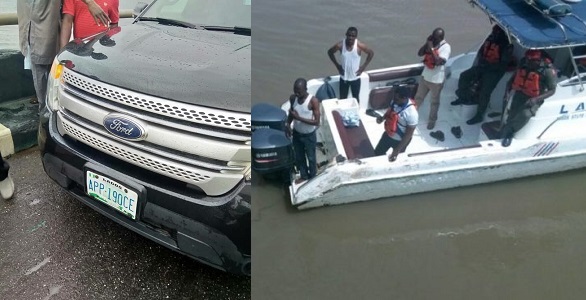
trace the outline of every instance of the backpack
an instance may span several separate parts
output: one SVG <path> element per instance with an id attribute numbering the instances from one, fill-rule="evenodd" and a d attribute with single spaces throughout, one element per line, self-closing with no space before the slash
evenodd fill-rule
<path id="1" fill-rule="evenodd" d="M 323 85 L 319 87 L 315 95 L 316 98 L 321 102 L 322 100 L 336 98 L 336 94 L 333 88 L 328 82 L 329 81 L 325 81 Z"/>

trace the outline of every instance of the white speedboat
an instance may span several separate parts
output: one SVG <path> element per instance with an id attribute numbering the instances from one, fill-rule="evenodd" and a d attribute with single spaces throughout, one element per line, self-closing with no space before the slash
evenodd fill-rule
<path id="1" fill-rule="evenodd" d="M 547 99 L 535 116 L 515 135 L 510 147 L 502 147 L 499 131 L 506 83 L 515 71 L 506 72 L 493 91 L 485 119 L 480 124 L 470 125 L 465 124 L 477 111 L 474 105 L 449 105 L 456 97 L 455 92 L 460 73 L 470 67 L 475 60 L 476 51 L 454 56 L 447 63 L 448 76 L 441 94 L 439 116 L 434 129 L 428 131 L 426 122 L 429 108 L 429 98 L 418 108 L 420 121 L 406 152 L 399 155 L 396 161 L 390 163 L 386 155 L 376 157 L 373 150 L 385 128 L 371 116 L 372 109 L 383 114 L 397 83 L 408 85 L 415 92 L 423 66 L 421 63 L 368 71 L 361 75 L 360 103 L 353 99 L 326 99 L 321 102 L 321 125 L 318 130 L 318 176 L 299 184 L 292 180 L 289 189 L 292 204 L 300 209 L 348 203 L 497 181 L 586 167 L 586 92 L 584 88 L 586 73 L 580 73 L 576 61 L 586 55 L 575 55 L 575 47 L 586 47 L 586 3 L 563 4 L 548 0 L 546 4 L 517 0 L 471 0 L 470 2 L 487 14 L 488 18 L 505 30 L 514 46 L 514 57 L 521 58 L 527 49 L 542 49 L 552 58 L 559 75 L 555 94 Z M 349 110 L 357 111 L 360 118 L 360 127 L 345 128 L 339 114 Z M 324 83 L 325 78 L 308 80 L 308 92 L 314 95 Z M 337 93 L 339 79 L 338 75 L 328 77 L 328 82 Z M 564 10 L 548 11 L 549 3 L 564 5 Z M 430 136 L 430 132 L 440 130 L 444 135 L 443 141 Z M 454 127 L 460 127 L 462 134 L 457 136 L 451 132 Z M 288 111 L 288 102 L 281 109 Z M 253 134 L 253 156 L 255 146 Z"/>

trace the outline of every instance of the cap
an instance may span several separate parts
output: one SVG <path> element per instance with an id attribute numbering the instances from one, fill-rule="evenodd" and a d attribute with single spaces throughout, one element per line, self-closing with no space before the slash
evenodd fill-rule
<path id="1" fill-rule="evenodd" d="M 527 50 L 525 54 L 525 57 L 530 60 L 533 59 L 540 59 L 541 57 L 541 52 L 540 50 L 536 50 L 530 49 L 532 50 Z"/>
<path id="2" fill-rule="evenodd" d="M 410 89 L 409 89 L 405 86 L 398 86 L 395 93 L 400 97 L 403 98 L 409 98 L 410 96 Z"/>

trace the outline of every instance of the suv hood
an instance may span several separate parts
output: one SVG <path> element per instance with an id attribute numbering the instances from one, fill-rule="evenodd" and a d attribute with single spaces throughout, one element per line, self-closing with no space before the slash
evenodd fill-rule
<path id="1" fill-rule="evenodd" d="M 71 41 L 58 56 L 59 61 L 70 61 L 65 65 L 79 73 L 100 81 L 123 88 L 158 97 L 204 106 L 233 111 L 250 113 L 251 77 L 251 36 L 236 35 L 232 32 L 199 30 L 158 24 L 154 22 L 138 22 L 138 23 L 112 29 L 88 39 Z"/>

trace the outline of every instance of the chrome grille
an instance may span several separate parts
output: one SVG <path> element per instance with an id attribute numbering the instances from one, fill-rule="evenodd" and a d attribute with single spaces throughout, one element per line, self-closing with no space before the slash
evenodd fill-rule
<path id="1" fill-rule="evenodd" d="M 90 78 L 80 76 L 69 70 L 65 69 L 63 74 L 63 78 L 67 83 L 87 92 L 120 104 L 171 118 L 202 124 L 211 126 L 243 131 L 251 131 L 250 114 L 237 113 L 193 105 L 181 103 L 134 92 L 129 91 L 94 80 Z"/>
<path id="2" fill-rule="evenodd" d="M 115 156 L 123 158 L 136 164 L 145 166 L 161 172 L 170 174 L 181 178 L 186 181 L 195 181 L 195 182 L 207 180 L 211 177 L 197 173 L 191 172 L 174 166 L 168 165 L 162 162 L 154 160 L 138 154 L 130 152 L 124 149 L 106 142 L 97 138 L 84 133 L 65 123 L 63 123 L 64 129 L 70 134 L 88 144 L 97 146 L 103 150 L 112 154 Z"/>
<path id="3" fill-rule="evenodd" d="M 142 168 L 201 188 L 208 195 L 213 196 L 226 194 L 244 179 L 250 177 L 250 114 L 229 112 L 162 99 L 126 90 L 91 79 L 68 69 L 64 69 L 61 86 L 58 93 L 59 103 L 57 118 L 59 132 L 104 153 Z M 145 122 L 147 134 L 144 141 L 127 141 L 109 134 L 103 127 L 103 119 L 111 113 L 119 113 Z"/>
<path id="4" fill-rule="evenodd" d="M 198 186 L 209 195 L 218 195 L 226 193 L 242 179 L 242 175 L 237 173 L 232 175 L 228 172 L 215 172 L 199 169 L 160 157 L 151 154 L 125 145 L 117 141 L 111 140 L 76 125 L 59 113 L 58 125 L 62 134 L 70 136 L 92 147 L 110 155 L 146 169 L 178 180 Z"/>

